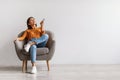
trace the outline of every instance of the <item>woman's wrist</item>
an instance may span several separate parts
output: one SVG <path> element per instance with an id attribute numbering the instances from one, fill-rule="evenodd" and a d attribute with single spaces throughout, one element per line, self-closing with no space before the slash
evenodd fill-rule
<path id="1" fill-rule="evenodd" d="M 43 26 L 43 24 L 39 24 L 41 25 L 42 28 Z"/>

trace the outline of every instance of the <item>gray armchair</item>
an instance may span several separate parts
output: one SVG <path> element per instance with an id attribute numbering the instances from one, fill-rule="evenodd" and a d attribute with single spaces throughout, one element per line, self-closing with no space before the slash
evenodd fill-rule
<path id="1" fill-rule="evenodd" d="M 46 30 L 46 32 L 49 36 L 48 42 L 47 43 L 45 47 L 37 48 L 37 55 L 36 59 L 39 60 L 46 60 L 48 71 L 50 70 L 49 65 L 49 59 L 50 61 L 53 56 L 55 51 L 55 42 L 53 33 L 50 31 Z M 30 54 L 25 52 L 23 48 L 23 47 L 26 42 L 26 40 L 21 41 L 15 40 L 17 41 L 14 41 L 15 48 L 18 58 L 23 62 L 22 65 L 22 71 L 25 72 L 27 71 L 27 61 L 30 60 Z M 18 35 L 19 38 L 23 33 L 25 31 L 22 32 L 19 34 Z"/>

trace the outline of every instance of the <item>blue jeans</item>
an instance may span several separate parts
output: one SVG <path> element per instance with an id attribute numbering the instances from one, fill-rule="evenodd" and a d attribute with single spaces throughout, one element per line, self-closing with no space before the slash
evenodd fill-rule
<path id="1" fill-rule="evenodd" d="M 39 38 L 33 38 L 29 41 L 32 41 L 36 43 L 36 44 L 31 46 L 30 48 L 30 52 L 31 62 L 36 62 L 36 57 L 37 51 L 36 53 L 37 48 L 44 47 L 45 47 L 46 44 L 49 38 L 48 34 L 44 34 Z"/>

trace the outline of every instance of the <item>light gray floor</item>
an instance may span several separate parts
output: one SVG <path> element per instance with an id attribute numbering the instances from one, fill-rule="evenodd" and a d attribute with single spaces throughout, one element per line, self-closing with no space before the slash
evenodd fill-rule
<path id="1" fill-rule="evenodd" d="M 15 66 L 8 66 L 0 67 L 0 80 L 120 80 L 120 65 L 51 65 L 51 71 L 48 72 L 46 66 L 44 65 L 39 66 L 38 64 L 37 69 L 38 69 L 38 73 L 36 74 L 30 74 L 29 72 L 31 68 L 29 65 L 28 69 L 28 73 L 22 73 L 21 71 L 21 67 Z"/>

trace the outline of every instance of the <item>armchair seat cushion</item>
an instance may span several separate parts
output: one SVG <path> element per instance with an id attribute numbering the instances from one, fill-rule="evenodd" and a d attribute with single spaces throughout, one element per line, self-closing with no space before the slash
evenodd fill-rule
<path id="1" fill-rule="evenodd" d="M 49 49 L 47 47 L 43 47 L 41 48 L 37 48 L 37 56 L 44 55 L 49 53 Z M 23 54 L 28 55 L 30 55 L 30 53 L 28 53 L 24 50 L 22 50 Z"/>
<path id="2" fill-rule="evenodd" d="M 42 47 L 44 48 L 37 48 L 37 54 L 38 56 L 41 55 L 49 53 L 49 49 L 46 47 Z"/>

